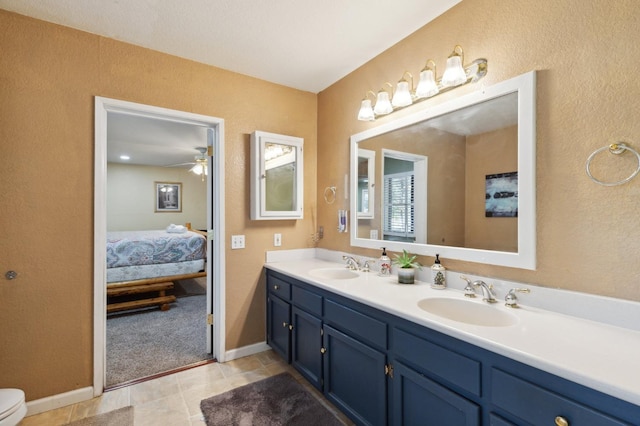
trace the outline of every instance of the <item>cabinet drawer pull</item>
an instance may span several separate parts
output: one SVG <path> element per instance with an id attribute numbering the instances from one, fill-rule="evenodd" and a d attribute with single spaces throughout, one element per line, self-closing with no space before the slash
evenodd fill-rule
<path id="1" fill-rule="evenodd" d="M 283 328 L 286 328 L 288 324 L 285 322 L 282 323 Z"/>
<path id="2" fill-rule="evenodd" d="M 275 291 L 279 290 L 280 286 L 276 284 L 276 285 L 273 286 L 274 290 L 277 290 Z"/>
<path id="3" fill-rule="evenodd" d="M 323 346 L 320 351 L 322 353 L 320 354 L 325 354 L 326 352 L 326 350 Z"/>
<path id="4" fill-rule="evenodd" d="M 563 417 L 561 416 L 557 416 L 555 419 L 555 425 L 558 426 L 569 426 L 569 422 Z"/>

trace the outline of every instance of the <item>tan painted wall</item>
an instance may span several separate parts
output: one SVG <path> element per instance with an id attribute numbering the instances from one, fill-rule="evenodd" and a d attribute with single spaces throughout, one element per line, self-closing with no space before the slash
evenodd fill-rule
<path id="1" fill-rule="evenodd" d="M 595 184 L 585 175 L 585 161 L 594 150 L 617 140 L 626 140 L 640 150 L 640 82 L 631 68 L 640 60 L 640 47 L 634 36 L 640 26 L 640 2 L 633 0 L 539 0 L 465 0 L 434 21 L 319 94 L 318 107 L 318 190 L 341 183 L 348 170 L 349 136 L 393 119 L 477 88 L 469 87 L 460 88 L 372 123 L 358 122 L 355 117 L 366 90 L 378 90 L 385 81 L 398 81 L 406 69 L 416 75 L 428 58 L 434 58 L 441 73 L 446 59 L 455 44 L 462 44 L 468 63 L 479 56 L 489 59 L 488 74 L 481 83 L 490 85 L 532 70 L 538 70 L 537 103 L 537 271 L 529 271 L 443 259 L 443 264 L 453 270 L 640 301 L 640 261 L 636 259 L 640 246 L 640 222 L 637 218 L 640 204 L 640 177 L 623 186 L 609 188 Z M 349 236 L 335 232 L 335 207 L 319 201 L 319 224 L 325 225 L 325 237 L 319 245 L 329 249 L 350 250 Z M 632 173 L 635 159 L 631 154 L 619 158 L 603 157 L 602 175 L 613 181 Z M 352 249 L 358 253 L 379 257 L 378 250 Z M 433 264 L 433 258 L 421 258 L 423 264 Z"/>
<path id="2" fill-rule="evenodd" d="M 113 163 L 107 163 L 107 231 L 143 230 L 164 229 L 171 224 L 184 224 L 189 221 L 195 229 L 206 229 L 207 225 L 206 189 L 208 185 L 200 177 L 183 168 L 175 168 L 143 166 Z M 178 213 L 170 212 L 155 212 L 155 182 L 179 182 L 182 186 L 182 211 Z"/>
<path id="3" fill-rule="evenodd" d="M 2 274 L 11 268 L 20 274 L 15 281 L 0 280 L 0 387 L 19 387 L 26 391 L 28 401 L 92 385 L 93 341 L 93 226 L 94 96 L 101 96 L 219 117 L 225 119 L 226 181 L 226 234 L 246 234 L 246 250 L 226 250 L 227 350 L 264 341 L 265 293 L 260 281 L 265 249 L 272 246 L 274 232 L 282 233 L 283 249 L 307 247 L 312 228 L 310 211 L 316 200 L 316 171 L 317 99 L 315 95 L 71 29 L 0 11 L 0 159 L 0 181 L 3 185 L 0 221 L 0 263 Z M 249 218 L 249 136 L 255 129 L 303 137 L 305 145 L 305 220 L 252 222 Z"/>

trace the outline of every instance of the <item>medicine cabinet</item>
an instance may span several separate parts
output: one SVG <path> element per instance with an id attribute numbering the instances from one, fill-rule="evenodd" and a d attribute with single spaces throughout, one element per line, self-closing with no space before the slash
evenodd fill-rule
<path id="1" fill-rule="evenodd" d="M 256 131 L 251 134 L 251 220 L 260 220 L 303 219 L 303 138 L 282 135 L 260 131 Z"/>

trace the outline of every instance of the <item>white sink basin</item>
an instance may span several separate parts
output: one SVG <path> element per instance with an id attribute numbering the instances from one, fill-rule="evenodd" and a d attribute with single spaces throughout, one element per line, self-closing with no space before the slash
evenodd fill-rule
<path id="1" fill-rule="evenodd" d="M 309 270 L 309 274 L 314 277 L 322 279 L 327 279 L 340 280 L 357 278 L 358 274 L 355 272 L 346 268 L 318 268 L 318 269 Z"/>
<path id="2" fill-rule="evenodd" d="M 419 308 L 429 313 L 434 314 L 452 320 L 475 325 L 497 327 L 511 326 L 517 323 L 518 319 L 515 315 L 500 309 L 496 306 L 468 300 L 444 298 L 430 298 L 420 300 L 417 304 Z"/>

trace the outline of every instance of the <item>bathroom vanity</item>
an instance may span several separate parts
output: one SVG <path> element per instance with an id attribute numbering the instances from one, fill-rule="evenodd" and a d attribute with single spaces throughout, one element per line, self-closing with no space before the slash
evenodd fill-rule
<path id="1" fill-rule="evenodd" d="M 347 271 L 342 264 L 318 259 L 266 263 L 267 307 L 267 343 L 332 402 L 357 424 L 389 425 L 640 425 L 640 388 L 636 359 L 640 349 L 640 333 L 524 306 L 512 311 L 501 303 L 489 306 L 513 321 L 479 324 L 448 319 L 419 308 L 418 301 L 435 299 L 482 305 L 478 315 L 482 316 L 483 301 L 467 299 L 457 290 L 432 290 L 427 283 L 400 286 L 393 277 L 379 277 L 373 272 Z"/>

